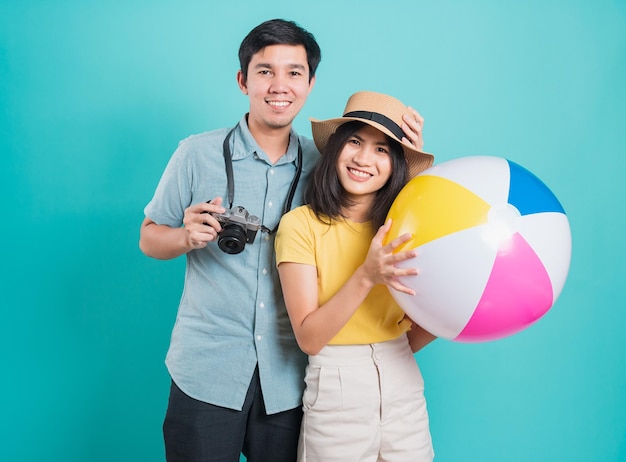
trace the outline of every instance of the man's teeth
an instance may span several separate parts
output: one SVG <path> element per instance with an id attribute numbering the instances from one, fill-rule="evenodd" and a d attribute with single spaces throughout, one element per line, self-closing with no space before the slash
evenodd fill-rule
<path id="1" fill-rule="evenodd" d="M 269 104 L 277 107 L 286 107 L 289 103 L 290 102 L 284 101 L 271 101 L 267 103 Z"/>

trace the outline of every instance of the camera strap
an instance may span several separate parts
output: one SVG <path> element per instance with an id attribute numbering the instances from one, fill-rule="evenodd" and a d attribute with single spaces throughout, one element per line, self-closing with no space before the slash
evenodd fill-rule
<path id="1" fill-rule="evenodd" d="M 232 208 L 234 199 L 234 178 L 232 162 L 232 154 L 229 145 L 230 139 L 236 127 L 234 127 L 227 135 L 223 143 L 223 154 L 225 162 L 225 167 L 227 178 L 227 183 L 229 208 Z M 303 154 L 299 138 L 296 137 L 298 142 L 298 155 L 296 172 L 292 181 L 290 187 L 282 215 L 283 214 L 287 213 L 291 208 L 292 201 L 301 175 L 302 167 L 302 160 Z M 272 230 L 263 225 L 260 226 L 261 231 L 271 234 L 275 233 L 278 228 L 278 222 Z"/>

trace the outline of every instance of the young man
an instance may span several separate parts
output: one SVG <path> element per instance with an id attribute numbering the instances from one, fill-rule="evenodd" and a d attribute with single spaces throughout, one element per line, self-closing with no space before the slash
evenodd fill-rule
<path id="1" fill-rule="evenodd" d="M 146 255 L 159 259 L 170 259 L 186 254 L 187 264 L 184 289 L 166 360 L 172 380 L 168 407 L 163 427 L 167 461 L 238 461 L 242 452 L 249 462 L 267 461 L 295 461 L 300 426 L 304 370 L 307 358 L 298 348 L 282 298 L 274 257 L 274 232 L 283 213 L 290 208 L 302 204 L 303 187 L 319 155 L 312 141 L 295 133 L 291 125 L 313 87 L 321 53 L 314 36 L 293 22 L 276 19 L 262 23 L 247 35 L 239 49 L 240 69 L 237 74 L 237 82 L 242 92 L 249 97 L 250 109 L 233 129 L 227 128 L 192 136 L 182 141 L 167 166 L 151 201 L 146 207 L 140 235 L 140 248 Z M 421 118 L 414 110 L 405 117 L 405 132 L 412 143 L 421 148 Z"/>

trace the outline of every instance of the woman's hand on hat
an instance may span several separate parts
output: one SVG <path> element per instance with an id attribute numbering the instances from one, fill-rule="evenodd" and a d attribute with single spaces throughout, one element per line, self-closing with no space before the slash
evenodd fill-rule
<path id="1" fill-rule="evenodd" d="M 424 142 L 423 141 L 423 133 L 424 118 L 413 108 L 409 106 L 409 112 L 403 115 L 403 120 L 402 129 L 405 134 L 403 141 L 406 141 L 413 145 L 418 150 L 422 150 Z"/>

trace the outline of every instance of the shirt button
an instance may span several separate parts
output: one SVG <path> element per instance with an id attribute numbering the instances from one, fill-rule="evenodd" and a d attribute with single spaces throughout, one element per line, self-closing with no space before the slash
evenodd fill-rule
<path id="1" fill-rule="evenodd" d="M 266 271 L 268 270 L 264 268 L 262 271 L 262 274 L 265 275 L 266 275 L 268 271 Z"/>
<path id="2" fill-rule="evenodd" d="M 273 202 L 271 201 L 268 202 L 268 207 L 272 207 L 273 206 Z"/>
<path id="3" fill-rule="evenodd" d="M 261 339 L 262 341 L 262 336 L 261 335 L 257 335 L 256 338 L 256 339 L 260 341 Z"/>
<path id="4" fill-rule="evenodd" d="M 264 302 L 261 302 L 259 305 L 260 308 L 264 308 L 265 306 Z"/>
<path id="5" fill-rule="evenodd" d="M 266 234 L 264 237 L 265 241 L 269 241 L 270 240 L 270 236 Z"/>
<path id="6" fill-rule="evenodd" d="M 275 172 L 274 169 L 270 169 L 270 174 L 273 175 L 274 175 Z"/>

